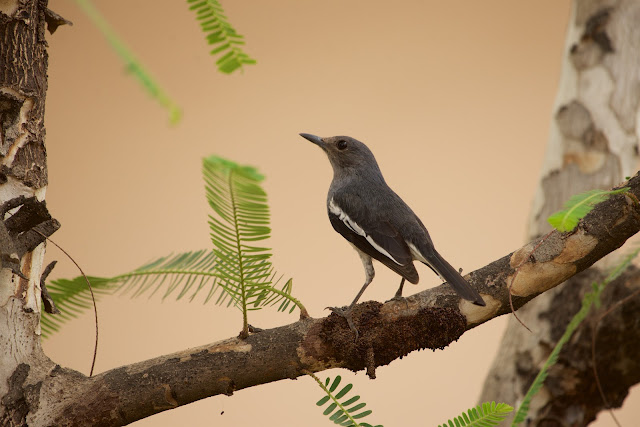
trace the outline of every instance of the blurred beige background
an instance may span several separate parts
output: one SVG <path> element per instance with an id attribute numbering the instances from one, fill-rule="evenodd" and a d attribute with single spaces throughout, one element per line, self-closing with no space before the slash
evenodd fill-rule
<path id="1" fill-rule="evenodd" d="M 356 253 L 332 230 L 325 213 L 325 198 L 332 173 L 322 151 L 297 135 L 301 131 L 325 136 L 346 134 L 366 142 L 375 153 L 389 184 L 410 204 L 429 229 L 438 249 L 452 264 L 469 272 L 510 252 L 523 244 L 524 229 L 545 146 L 570 5 L 568 1 L 402 1 L 222 1 L 230 20 L 247 41 L 246 49 L 259 63 L 231 76 L 218 74 L 193 15 L 184 1 L 168 2 L 110 0 L 95 3 L 184 112 L 183 122 L 169 128 L 167 114 L 139 88 L 93 25 L 72 2 L 55 2 L 49 6 L 75 23 L 48 37 L 50 48 L 49 88 L 46 117 L 50 183 L 47 198 L 52 214 L 64 225 L 54 239 L 75 257 L 89 275 L 112 275 L 128 271 L 154 258 L 174 252 L 210 247 L 206 204 L 200 172 L 201 158 L 214 153 L 258 168 L 268 177 L 265 183 L 272 209 L 274 264 L 280 273 L 294 277 L 294 293 L 316 317 L 327 315 L 324 306 L 348 304 L 362 284 L 363 271 Z M 320 376 L 342 374 L 375 412 L 365 421 L 386 425 L 437 425 L 475 404 L 486 371 L 495 353 L 504 325 L 504 317 L 469 332 L 443 352 L 417 352 L 378 370 L 378 380 L 335 370 Z M 208 304 L 115 297 L 100 300 L 100 344 L 96 370 L 100 372 L 125 364 L 236 335 L 242 323 L 238 311 Z M 138 425 L 169 426 L 192 424 L 225 426 L 330 425 L 315 404 L 323 393 L 309 377 L 239 391 L 232 397 L 214 397 L 143 420 Z M 72 322 L 44 343 L 47 354 L 60 364 L 89 373 L 94 337 L 93 317 L 87 314 Z M 394 294 L 399 278 L 377 263 L 377 277 L 362 299 L 386 300 Z M 270 327 L 295 321 L 298 317 L 265 310 L 251 315 L 251 324 Z M 77 276 L 70 262 L 51 246 L 47 258 L 60 260 L 53 277 Z M 632 426 L 639 413 L 637 391 L 619 413 L 623 425 Z M 423 265 L 420 285 L 408 288 L 410 294 L 440 283 Z M 613 425 L 608 415 L 602 413 L 597 426 Z"/>

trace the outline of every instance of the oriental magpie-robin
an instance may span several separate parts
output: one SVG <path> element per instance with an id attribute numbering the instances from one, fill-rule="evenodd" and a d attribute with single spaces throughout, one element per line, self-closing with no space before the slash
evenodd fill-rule
<path id="1" fill-rule="evenodd" d="M 351 328 L 358 334 L 351 319 L 352 309 L 374 277 L 372 258 L 379 261 L 402 277 L 400 286 L 394 298 L 401 298 L 405 279 L 414 284 L 420 280 L 413 261 L 421 261 L 452 286 L 459 296 L 481 306 L 486 306 L 480 295 L 435 249 L 427 230 L 421 221 L 409 207 L 386 183 L 373 154 L 364 143 L 347 136 L 337 136 L 323 138 L 301 132 L 302 137 L 317 145 L 327 154 L 334 173 L 327 197 L 328 215 L 333 228 L 349 242 L 359 254 L 365 270 L 366 281 L 347 310 L 329 308 L 334 312 L 346 318 Z"/>

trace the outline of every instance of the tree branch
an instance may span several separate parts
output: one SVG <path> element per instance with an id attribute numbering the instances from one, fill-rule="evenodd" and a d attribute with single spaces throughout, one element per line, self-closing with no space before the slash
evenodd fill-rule
<path id="1" fill-rule="evenodd" d="M 373 378 L 376 366 L 382 366 L 415 350 L 442 348 L 460 337 L 464 331 L 510 311 L 508 286 L 512 286 L 513 304 L 516 309 L 541 293 L 554 287 L 587 268 L 599 259 L 621 246 L 628 238 L 640 230 L 640 209 L 629 196 L 619 195 L 599 204 L 572 233 L 553 233 L 541 243 L 537 240 L 467 276 L 473 286 L 479 290 L 487 303 L 487 307 L 479 307 L 461 299 L 445 284 L 406 298 L 406 302 L 390 301 L 386 303 L 368 302 L 357 305 L 353 318 L 361 333 L 357 342 L 344 319 L 335 315 L 317 319 L 310 318 L 288 325 L 250 335 L 247 339 L 233 338 L 118 368 L 89 378 L 77 372 L 57 366 L 43 380 L 39 405 L 50 410 L 33 412 L 33 424 L 45 424 L 38 417 L 40 413 L 47 414 L 46 424 L 65 425 L 80 423 L 96 425 L 121 425 L 207 397 L 222 394 L 230 395 L 237 390 L 283 379 L 295 379 L 306 371 L 316 372 L 340 366 L 354 371 L 365 369 Z M 640 197 L 640 174 L 627 183 L 635 197 Z M 61 400 L 56 390 L 64 391 L 65 398 Z"/>

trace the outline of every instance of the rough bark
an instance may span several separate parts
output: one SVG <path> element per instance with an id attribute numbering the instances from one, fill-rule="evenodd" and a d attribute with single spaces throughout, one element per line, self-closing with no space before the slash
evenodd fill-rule
<path id="1" fill-rule="evenodd" d="M 20 364 L 11 377 L 12 386 L 7 396 L 31 396 L 36 405 L 27 405 L 27 421 L 32 425 L 121 425 L 213 395 L 230 394 L 237 390 L 283 379 L 290 379 L 312 372 L 338 367 L 356 371 L 364 369 L 373 378 L 377 366 L 385 365 L 415 350 L 443 348 L 466 331 L 510 310 L 508 286 L 512 284 L 513 304 L 517 308 L 581 271 L 620 246 L 631 236 L 640 230 L 640 208 L 631 197 L 619 195 L 597 206 L 572 233 L 552 233 L 544 239 L 539 239 L 467 276 L 471 284 L 478 289 L 487 303 L 487 307 L 479 307 L 461 299 L 445 284 L 408 297 L 407 301 L 369 302 L 357 305 L 353 316 L 361 337 L 356 341 L 344 318 L 333 315 L 318 319 L 308 318 L 292 324 L 252 334 L 246 339 L 234 338 L 114 369 L 90 378 L 74 371 L 56 366 L 39 377 L 31 376 L 29 369 L 34 365 Z M 633 194 L 640 197 L 640 174 L 628 182 Z"/>
<path id="2" fill-rule="evenodd" d="M 638 311 L 640 307 L 640 272 L 633 267 L 625 275 L 609 285 L 603 293 L 600 308 L 594 310 L 577 331 L 560 356 L 557 364 L 551 369 L 543 391 L 535 401 L 536 411 L 533 425 L 545 426 L 560 425 L 585 425 L 595 420 L 598 413 L 606 408 L 606 403 L 614 407 L 619 407 L 628 394 L 629 388 L 640 381 L 640 363 L 637 356 L 640 352 L 640 330 L 638 326 Z M 592 288 L 582 285 L 604 279 L 597 269 L 590 269 L 568 281 L 568 285 L 561 287 L 556 301 L 552 304 L 555 319 L 562 318 L 563 322 L 555 320 L 556 327 L 551 331 L 550 338 L 557 342 L 564 331 L 561 325 L 568 323 L 571 314 L 579 310 L 581 298 Z M 531 382 L 537 373 L 538 367 L 530 363 L 518 366 L 522 375 L 528 375 Z M 594 365 L 604 394 L 604 401 L 597 386 Z M 592 334 L 595 328 L 596 334 L 594 343 Z M 623 304 L 617 304 L 628 298 Z"/>
<path id="3" fill-rule="evenodd" d="M 640 99 L 640 12 L 640 1 L 579 0 L 574 3 L 566 40 L 566 52 L 545 161 L 538 190 L 534 200 L 528 234 L 530 239 L 545 233 L 550 229 L 545 219 L 574 194 L 595 188 L 608 189 L 635 172 L 638 164 L 638 131 L 636 121 Z M 523 308 L 517 315 L 528 325 L 534 325 L 534 333 L 530 333 L 514 320 L 510 319 L 498 352 L 484 385 L 480 401 L 493 400 L 515 403 L 520 401 L 570 319 L 579 309 L 578 298 L 590 289 L 594 277 L 602 277 L 603 273 L 599 270 L 573 278 L 564 285 L 545 294 Z M 534 401 L 529 415 L 533 425 L 587 425 L 604 406 L 604 401 L 593 393 L 596 389 L 590 357 L 591 339 L 588 326 L 577 333 L 570 346 L 566 347 L 559 363 L 541 392 Z M 621 352 L 605 365 L 625 368 L 616 374 L 610 370 L 600 371 L 611 405 L 620 406 L 630 386 L 637 382 L 640 365 L 632 353 Z M 634 316 L 622 317 L 609 315 L 599 327 L 617 332 L 607 338 L 612 348 L 624 348 L 637 337 Z M 632 282 L 621 280 L 611 285 L 611 297 L 605 300 L 605 308 L 628 293 Z M 600 314 L 593 312 L 585 323 L 590 326 Z M 613 387 L 611 381 L 623 374 L 626 378 Z M 598 346 L 604 361 L 605 347 Z M 612 263 L 598 264 L 600 270 Z M 637 305 L 637 301 L 628 303 L 630 308 Z"/>
<path id="4" fill-rule="evenodd" d="M 37 383 L 54 365 L 44 354 L 40 344 L 40 276 L 44 254 L 44 244 L 35 229 L 50 235 L 59 225 L 46 214 L 39 215 L 36 211 L 46 212 L 43 203 L 47 182 L 44 117 L 45 98 L 47 87 L 47 57 L 44 27 L 46 0 L 37 1 L 3 1 L 0 10 L 0 209 L 2 214 L 0 218 L 2 268 L 0 272 L 0 370 L 0 425 L 24 425 L 29 414 L 37 404 L 40 392 Z"/>

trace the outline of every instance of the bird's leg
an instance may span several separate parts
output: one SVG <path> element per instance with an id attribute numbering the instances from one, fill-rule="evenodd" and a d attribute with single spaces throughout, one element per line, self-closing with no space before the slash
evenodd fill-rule
<path id="1" fill-rule="evenodd" d="M 360 298 L 364 292 L 365 290 L 371 282 L 372 281 L 372 277 L 367 279 L 365 283 L 350 305 L 348 309 L 352 309 Z"/>
<path id="2" fill-rule="evenodd" d="M 350 305 L 346 309 L 335 307 L 326 307 L 334 313 L 344 318 L 347 322 L 349 327 L 355 334 L 355 340 L 358 340 L 359 333 L 353 321 L 352 312 L 353 312 L 353 308 L 357 303 L 357 302 L 373 279 L 373 277 L 368 277 L 365 283 Z"/>
<path id="3" fill-rule="evenodd" d="M 403 277 L 402 279 L 399 287 L 393 298 L 392 297 L 390 301 L 401 301 L 405 303 L 407 310 L 408 308 L 408 303 L 406 299 L 402 296 L 403 288 L 405 282 L 405 278 Z"/>
<path id="4" fill-rule="evenodd" d="M 403 298 L 402 295 L 405 278 L 403 277 L 401 281 L 400 285 L 397 291 L 392 299 L 394 299 L 394 300 Z"/>
<path id="5" fill-rule="evenodd" d="M 350 305 L 345 309 L 334 307 L 326 307 L 334 313 L 346 319 L 349 327 L 355 334 L 357 341 L 359 333 L 353 321 L 352 314 L 353 308 L 357 303 L 360 298 L 373 279 L 375 275 L 371 257 L 358 250 L 360 256 L 365 270 L 366 279 L 364 284 Z"/>

